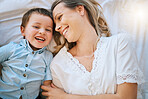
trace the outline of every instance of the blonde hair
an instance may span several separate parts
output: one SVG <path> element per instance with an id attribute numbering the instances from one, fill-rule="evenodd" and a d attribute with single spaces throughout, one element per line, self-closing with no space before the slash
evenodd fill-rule
<path id="1" fill-rule="evenodd" d="M 55 0 L 52 5 L 51 10 L 52 12 L 56 6 L 60 3 L 64 3 L 65 5 L 65 7 L 72 9 L 73 9 L 79 5 L 83 5 L 85 9 L 87 12 L 89 20 L 91 24 L 94 28 L 95 29 L 97 34 L 99 37 L 104 36 L 108 37 L 109 36 L 111 35 L 109 28 L 102 12 L 102 11 L 99 10 L 98 6 L 100 6 L 102 8 L 99 3 L 94 0 Z M 67 42 L 67 40 L 58 33 L 56 32 L 54 35 L 54 39 L 57 45 L 55 48 L 56 48 L 56 51 L 53 53 L 57 53 L 64 45 L 65 47 L 65 44 L 67 44 L 69 49 L 70 49 L 77 44 L 74 42 L 71 43 Z M 63 42 L 62 44 L 61 40 L 62 38 Z"/>

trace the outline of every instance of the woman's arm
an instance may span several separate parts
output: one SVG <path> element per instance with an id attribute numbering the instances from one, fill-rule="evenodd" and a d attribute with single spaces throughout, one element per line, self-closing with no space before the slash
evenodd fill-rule
<path id="1" fill-rule="evenodd" d="M 63 90 L 58 88 L 53 85 L 51 87 L 49 86 L 42 86 L 41 88 L 46 91 L 48 92 L 43 92 L 42 94 L 46 96 L 50 97 L 50 99 L 54 98 L 55 99 L 136 99 L 137 97 L 137 84 L 135 83 L 124 83 L 117 86 L 117 93 L 115 94 L 108 94 L 92 95 L 78 95 L 68 94 L 63 91 Z"/>
<path id="2" fill-rule="evenodd" d="M 46 80 L 42 83 L 46 86 L 51 85 L 52 81 L 50 80 Z"/>

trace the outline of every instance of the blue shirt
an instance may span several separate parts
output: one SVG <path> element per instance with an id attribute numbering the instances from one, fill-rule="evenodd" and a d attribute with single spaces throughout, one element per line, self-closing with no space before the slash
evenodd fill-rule
<path id="1" fill-rule="evenodd" d="M 22 40 L 21 40 L 20 44 L 15 44 L 17 43 L 12 42 L 0 48 L 0 63 L 1 63 L 3 67 L 2 72 L 2 76 L 0 79 L 0 97 L 4 99 L 18 99 L 22 94 L 22 98 L 25 99 L 35 99 L 38 95 L 42 81 L 46 80 L 50 80 L 52 79 L 51 77 L 50 68 L 49 68 L 52 58 L 53 58 L 52 53 L 45 49 L 47 48 L 45 47 L 37 51 L 33 51 L 29 45 L 28 41 L 24 39 Z"/>

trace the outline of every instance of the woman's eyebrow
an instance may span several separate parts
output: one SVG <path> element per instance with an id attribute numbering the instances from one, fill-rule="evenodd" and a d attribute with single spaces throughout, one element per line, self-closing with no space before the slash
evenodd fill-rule
<path id="1" fill-rule="evenodd" d="M 58 12 L 55 16 L 55 21 L 57 19 L 57 15 L 61 14 L 59 13 Z"/>

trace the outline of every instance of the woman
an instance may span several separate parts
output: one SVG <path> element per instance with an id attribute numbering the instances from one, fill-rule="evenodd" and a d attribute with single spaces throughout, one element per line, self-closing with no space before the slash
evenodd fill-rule
<path id="1" fill-rule="evenodd" d="M 50 97 L 50 99 L 136 99 L 137 93 L 137 84 L 141 83 L 142 74 L 140 72 L 137 61 L 136 56 L 131 45 L 130 37 L 124 34 L 121 34 L 109 37 L 102 37 L 105 36 L 109 36 L 110 34 L 109 30 L 101 12 L 98 8 L 98 3 L 94 0 L 56 0 L 52 5 L 53 16 L 56 26 L 56 30 L 61 34 L 55 34 L 55 40 L 59 46 L 55 47 L 60 50 L 54 58 L 51 64 L 51 70 L 53 78 L 53 82 L 52 87 L 48 86 L 42 86 L 41 88 L 46 91 L 41 94 Z M 66 39 L 63 43 L 62 38 Z M 62 44 L 60 41 L 57 40 L 62 40 Z"/>

